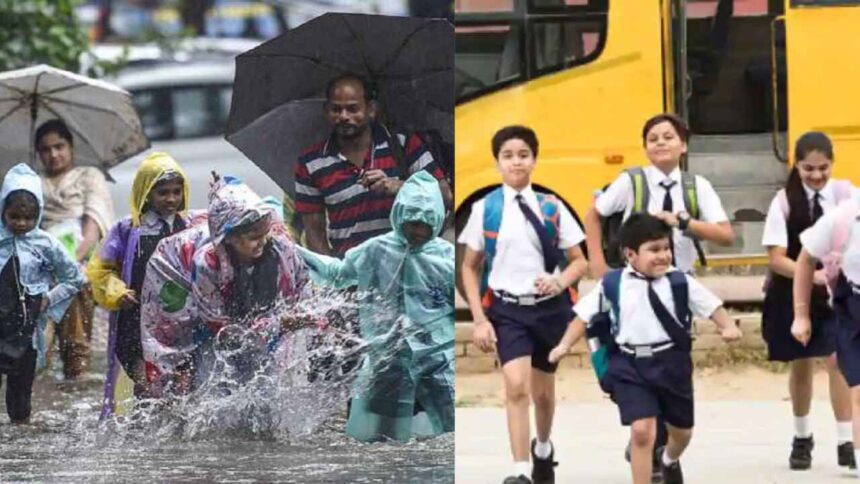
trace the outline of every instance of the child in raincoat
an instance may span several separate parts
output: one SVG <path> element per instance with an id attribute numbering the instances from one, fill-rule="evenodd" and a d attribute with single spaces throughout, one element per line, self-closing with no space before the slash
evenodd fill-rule
<path id="1" fill-rule="evenodd" d="M 36 368 L 44 366 L 45 353 L 44 332 L 48 318 L 59 322 L 84 282 L 78 266 L 55 237 L 38 228 L 43 210 L 42 185 L 39 176 L 25 164 L 18 164 L 7 173 L 0 190 L 0 283 L 0 384 L 6 374 L 6 410 L 12 422 L 18 424 L 27 423 L 30 419 L 32 386 Z"/>
<path id="2" fill-rule="evenodd" d="M 430 436 L 454 430 L 454 249 L 452 244 L 438 237 L 444 221 L 445 211 L 437 180 L 425 172 L 419 172 L 408 179 L 398 193 L 390 215 L 393 231 L 373 238 L 348 251 L 343 260 L 325 256 L 300 248 L 300 252 L 310 268 L 314 282 L 340 287 L 356 286 L 369 296 L 359 310 L 361 334 L 372 345 L 363 363 L 358 387 L 364 393 L 353 399 L 346 431 L 361 442 L 385 439 L 407 440 L 417 436 Z"/>
<path id="3" fill-rule="evenodd" d="M 146 270 L 146 265 L 160 240 L 184 229 L 189 224 L 189 215 L 187 211 L 188 189 L 187 177 L 178 163 L 166 153 L 157 152 L 151 154 L 141 162 L 134 179 L 130 199 L 131 214 L 123 218 L 112 227 L 102 247 L 88 264 L 87 273 L 92 285 L 94 298 L 98 304 L 111 312 L 108 342 L 108 371 L 105 384 L 105 398 L 101 418 L 109 416 L 115 410 L 117 385 L 120 378 L 120 368 L 134 383 L 134 395 L 140 397 L 146 394 L 146 383 L 141 344 L 140 323 L 140 295 Z"/>
<path id="4" fill-rule="evenodd" d="M 279 216 L 279 203 L 268 198 L 262 199 L 238 179 L 230 176 L 221 177 L 215 176 L 215 181 L 210 189 L 208 225 L 211 239 L 194 254 L 191 288 L 194 306 L 199 318 L 199 326 L 195 330 L 195 338 L 205 342 L 195 361 L 195 382 L 203 381 L 211 370 L 212 356 L 212 343 L 227 326 L 249 330 L 257 338 L 258 346 L 273 354 L 289 345 L 289 339 L 281 339 L 286 330 L 292 329 L 276 315 L 278 304 L 292 305 L 307 296 L 307 267 L 297 253 L 295 245 L 286 232 Z M 255 371 L 261 360 L 236 368 L 243 376 L 248 376 Z"/>
<path id="5" fill-rule="evenodd" d="M 191 283 L 194 253 L 209 240 L 208 214 L 202 213 L 191 219 L 186 230 L 162 240 L 149 260 L 141 294 L 141 339 L 147 380 L 152 396 L 162 396 L 167 392 L 175 394 L 186 394 L 191 388 L 194 353 L 203 341 L 204 334 L 197 330 L 197 313 L 191 295 Z"/>

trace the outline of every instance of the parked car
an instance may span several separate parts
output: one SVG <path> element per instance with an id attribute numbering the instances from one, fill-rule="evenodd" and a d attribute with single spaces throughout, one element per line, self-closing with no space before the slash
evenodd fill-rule
<path id="1" fill-rule="evenodd" d="M 280 198 L 284 194 L 277 184 L 223 138 L 231 102 L 234 65 L 231 60 L 160 64 L 138 69 L 127 69 L 111 81 L 130 92 L 146 133 L 152 142 L 152 149 L 122 163 L 108 171 L 116 183 L 110 186 L 118 217 L 128 213 L 128 196 L 135 172 L 141 159 L 152 151 L 165 151 L 179 161 L 187 173 L 191 183 L 190 208 L 206 208 L 206 198 L 211 171 L 239 176 L 262 196 L 271 195 Z"/>

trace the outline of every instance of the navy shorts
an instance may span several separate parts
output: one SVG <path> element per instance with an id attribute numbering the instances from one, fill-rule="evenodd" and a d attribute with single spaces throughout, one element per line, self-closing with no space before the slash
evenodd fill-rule
<path id="1" fill-rule="evenodd" d="M 648 358 L 640 358 L 620 352 L 611 356 L 606 373 L 601 382 L 602 386 L 610 395 L 619 408 L 621 423 L 626 426 L 637 420 L 654 417 L 662 417 L 668 424 L 681 429 L 693 428 L 694 422 L 692 363 L 689 352 L 673 348 L 655 354 Z"/>
<path id="2" fill-rule="evenodd" d="M 557 297 L 528 307 L 501 301 L 495 296 L 486 314 L 493 325 L 496 334 L 498 355 L 501 365 L 520 357 L 531 356 L 531 366 L 547 373 L 554 373 L 558 364 L 550 364 L 548 360 L 549 353 L 561 340 L 569 324 L 575 318 L 571 302 L 567 292 Z"/>
<path id="3" fill-rule="evenodd" d="M 834 306 L 838 318 L 837 357 L 838 365 L 848 384 L 852 388 L 860 385 L 860 295 L 855 294 L 844 278 L 840 276 L 840 281 L 834 293 Z"/>

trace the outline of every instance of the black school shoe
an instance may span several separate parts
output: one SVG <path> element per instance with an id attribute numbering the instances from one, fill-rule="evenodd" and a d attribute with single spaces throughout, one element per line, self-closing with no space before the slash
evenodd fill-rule
<path id="1" fill-rule="evenodd" d="M 665 448 L 661 446 L 655 454 L 660 456 L 654 464 L 655 465 L 654 469 L 658 469 L 660 474 L 661 482 L 665 484 L 683 484 L 684 482 L 683 474 L 679 460 L 668 466 L 663 464 L 662 456 Z M 652 482 L 654 482 L 654 477 L 652 474 Z"/>
<path id="2" fill-rule="evenodd" d="M 532 439 L 531 443 L 532 469 L 532 481 L 536 484 L 554 484 L 555 480 L 554 467 L 558 465 L 558 462 L 553 462 L 554 454 L 554 446 L 548 458 L 543 459 L 538 457 L 535 453 L 536 439 Z"/>
<path id="3" fill-rule="evenodd" d="M 808 470 L 811 466 L 812 458 L 811 453 L 814 447 L 814 441 L 811 435 L 807 438 L 794 437 L 792 444 L 792 449 L 789 460 L 790 469 L 795 470 Z"/>
<path id="4" fill-rule="evenodd" d="M 524 475 L 517 476 L 510 476 L 506 478 L 503 482 L 503 484 L 532 484 L 532 481 Z"/>
<path id="5" fill-rule="evenodd" d="M 856 464 L 855 459 L 853 442 L 846 442 L 841 444 L 837 446 L 838 465 L 841 467 L 847 467 L 850 469 L 856 469 Z"/>

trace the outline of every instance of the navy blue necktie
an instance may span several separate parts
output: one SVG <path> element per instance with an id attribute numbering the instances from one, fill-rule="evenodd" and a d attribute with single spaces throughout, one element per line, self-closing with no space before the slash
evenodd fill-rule
<path id="1" fill-rule="evenodd" d="M 656 316 L 660 322 L 663 328 L 675 344 L 680 349 L 687 351 L 691 350 L 691 344 L 690 337 L 686 330 L 679 324 L 679 320 L 672 316 L 660 299 L 653 287 L 654 280 L 656 279 L 635 273 L 630 273 L 634 277 L 648 282 L 648 296 L 649 302 Z"/>
<path id="2" fill-rule="evenodd" d="M 518 194 L 515 198 L 520 209 L 537 234 L 539 239 L 543 255 L 545 267 L 545 271 L 550 274 L 554 272 L 559 263 L 557 251 L 544 225 L 529 207 L 526 203 L 522 195 Z"/>
<path id="3" fill-rule="evenodd" d="M 663 202 L 662 210 L 669 213 L 674 213 L 673 208 L 673 202 L 671 196 L 671 189 L 677 182 L 673 180 L 665 180 L 660 182 L 660 186 L 665 189 L 665 194 Z M 674 239 L 674 229 L 669 237 L 670 249 L 672 253 L 672 265 L 675 266 Z"/>
<path id="4" fill-rule="evenodd" d="M 816 191 L 813 197 L 813 204 L 811 210 L 811 217 L 813 225 L 817 220 L 823 216 L 823 209 L 821 205 L 820 201 L 822 197 L 819 191 Z"/>

